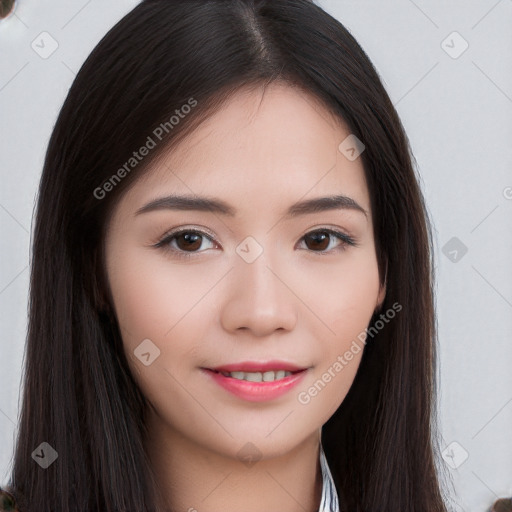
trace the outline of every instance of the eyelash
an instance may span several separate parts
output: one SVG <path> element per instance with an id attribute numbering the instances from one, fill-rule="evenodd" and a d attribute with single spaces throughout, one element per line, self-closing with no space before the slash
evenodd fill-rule
<path id="1" fill-rule="evenodd" d="M 207 233 L 200 230 L 189 228 L 185 228 L 169 232 L 159 241 L 155 244 L 153 246 L 161 249 L 167 252 L 173 253 L 176 257 L 187 259 L 193 257 L 203 251 L 185 251 L 173 248 L 170 247 L 170 242 L 180 235 L 186 233 L 190 233 L 199 235 L 208 238 L 211 242 L 215 243 L 212 236 Z M 328 251 L 314 251 L 310 250 L 308 251 L 322 256 L 330 253 L 331 252 L 344 251 L 350 246 L 357 247 L 358 245 L 356 239 L 342 232 L 328 228 L 318 228 L 307 233 L 301 238 L 301 242 L 308 235 L 319 233 L 326 233 L 335 237 L 341 241 L 342 243 L 335 248 Z"/>

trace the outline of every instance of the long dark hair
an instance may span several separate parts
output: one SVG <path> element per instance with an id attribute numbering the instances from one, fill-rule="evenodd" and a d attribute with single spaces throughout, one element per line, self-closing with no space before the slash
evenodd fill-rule
<path id="1" fill-rule="evenodd" d="M 111 212 L 131 183 L 163 153 L 192 131 L 240 87 L 260 87 L 277 80 L 313 94 L 366 145 L 361 156 L 370 195 L 379 272 L 388 289 L 381 311 L 400 303 L 402 311 L 369 338 L 355 380 L 342 405 L 322 428 L 322 441 L 344 512 L 446 512 L 438 464 L 438 434 L 436 406 L 436 333 L 433 254 L 430 224 L 403 126 L 369 58 L 343 25 L 310 0 L 143 0 L 107 33 L 84 63 L 70 89 L 51 136 L 38 193 L 31 268 L 29 315 L 21 412 L 10 487 L 22 511 L 158 511 L 159 492 L 143 447 L 145 399 L 130 373 L 106 288 L 103 261 L 104 228 Z M 31 454 L 45 441 L 58 452 L 58 460 L 45 470 L 35 463 Z M 157 146 L 142 160 L 130 161 L 134 151 L 148 143 L 148 135 Z M 369 325 L 379 322 L 379 313 L 375 313 Z"/>

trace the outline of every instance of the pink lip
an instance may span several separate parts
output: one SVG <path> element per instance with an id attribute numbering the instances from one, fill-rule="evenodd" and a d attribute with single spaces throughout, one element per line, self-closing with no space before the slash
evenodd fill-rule
<path id="1" fill-rule="evenodd" d="M 300 370 L 293 374 L 277 381 L 269 382 L 253 382 L 227 377 L 214 370 L 202 368 L 201 370 L 208 375 L 218 384 L 223 388 L 238 397 L 248 401 L 257 402 L 265 401 L 275 399 L 289 391 L 299 383 L 304 377 L 307 370 Z M 224 371 L 259 371 L 257 370 L 241 370 L 238 364 L 235 370 L 221 370 Z M 275 369 L 284 369 L 274 365 L 266 370 Z"/>

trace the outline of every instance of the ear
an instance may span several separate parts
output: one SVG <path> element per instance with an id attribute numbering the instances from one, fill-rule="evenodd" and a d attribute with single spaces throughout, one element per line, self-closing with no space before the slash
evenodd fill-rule
<path id="1" fill-rule="evenodd" d="M 375 312 L 379 312 L 381 308 L 384 301 L 386 295 L 387 281 L 387 264 L 386 262 L 386 267 L 384 283 L 380 285 L 380 288 L 378 296 L 376 305 Z"/>
<path id="2" fill-rule="evenodd" d="M 380 311 L 381 308 L 385 298 L 386 292 L 386 283 L 384 283 L 380 288 L 376 306 L 376 311 Z"/>
<path id="3" fill-rule="evenodd" d="M 112 315 L 109 298 L 105 289 L 107 285 L 106 280 L 105 269 L 103 268 L 96 253 L 94 256 L 94 261 L 95 273 L 92 282 L 93 300 L 95 306 L 100 313 L 110 316 Z"/>

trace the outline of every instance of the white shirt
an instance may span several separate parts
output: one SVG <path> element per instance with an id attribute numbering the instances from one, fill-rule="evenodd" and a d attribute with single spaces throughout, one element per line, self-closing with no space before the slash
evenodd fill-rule
<path id="1" fill-rule="evenodd" d="M 338 497 L 336 489 L 323 449 L 321 442 L 320 444 L 320 460 L 322 473 L 323 483 L 320 507 L 318 512 L 339 512 L 339 508 Z"/>

